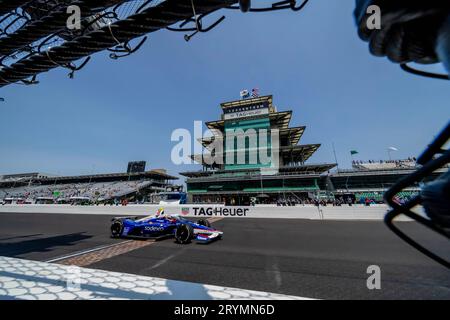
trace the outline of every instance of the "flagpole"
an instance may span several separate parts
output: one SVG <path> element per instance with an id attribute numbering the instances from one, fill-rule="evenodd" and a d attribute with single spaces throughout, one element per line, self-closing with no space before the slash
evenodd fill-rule
<path id="1" fill-rule="evenodd" d="M 352 160 L 352 166 L 353 168 L 354 160 L 354 154 L 357 154 L 358 152 L 354 150 L 351 150 L 350 152 Z"/>
<path id="2" fill-rule="evenodd" d="M 336 154 L 335 145 L 333 141 L 332 143 L 333 150 L 335 161 L 337 166 L 337 170 L 339 173 L 339 166 Z"/>

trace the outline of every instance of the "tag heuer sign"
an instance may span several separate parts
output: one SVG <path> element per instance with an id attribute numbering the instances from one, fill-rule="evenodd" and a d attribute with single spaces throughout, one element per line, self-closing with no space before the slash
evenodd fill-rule
<path id="1" fill-rule="evenodd" d="M 231 108 L 228 108 L 225 112 L 224 116 L 224 120 L 235 120 L 233 119 L 252 117 L 269 114 L 269 108 L 268 103 L 259 103 L 257 104 L 245 106 L 239 106 Z"/>

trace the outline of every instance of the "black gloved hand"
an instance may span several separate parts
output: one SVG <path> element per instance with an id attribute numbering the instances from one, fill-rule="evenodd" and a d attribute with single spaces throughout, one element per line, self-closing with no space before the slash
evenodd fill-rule
<path id="1" fill-rule="evenodd" d="M 414 62 L 426 64 L 439 62 L 436 52 L 436 40 L 439 32 L 444 22 L 450 14 L 450 1 L 444 0 L 429 0 L 425 1 L 411 0 L 356 0 L 356 8 L 354 13 L 358 29 L 358 34 L 362 40 L 369 42 L 369 48 L 372 54 L 382 57 L 385 56 L 395 63 L 403 63 Z M 376 5 L 380 7 L 381 11 L 381 30 L 370 30 L 367 26 L 367 20 L 371 15 L 366 13 L 370 5 Z"/>

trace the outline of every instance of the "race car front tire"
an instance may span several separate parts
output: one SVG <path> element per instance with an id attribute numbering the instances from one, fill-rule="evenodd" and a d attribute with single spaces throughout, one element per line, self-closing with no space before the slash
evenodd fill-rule
<path id="1" fill-rule="evenodd" d="M 175 234 L 175 238 L 177 243 L 182 244 L 186 244 L 190 242 L 194 235 L 194 231 L 192 226 L 188 224 L 182 224 L 176 229 Z"/>
<path id="2" fill-rule="evenodd" d="M 120 237 L 123 231 L 123 222 L 119 220 L 115 220 L 111 225 L 111 236 L 112 238 L 116 238 Z"/>

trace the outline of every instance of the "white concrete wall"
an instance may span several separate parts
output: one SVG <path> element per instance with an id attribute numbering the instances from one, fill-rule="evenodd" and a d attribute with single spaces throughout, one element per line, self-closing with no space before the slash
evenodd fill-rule
<path id="1" fill-rule="evenodd" d="M 275 206 L 271 207 L 227 207 L 219 205 L 181 205 L 179 206 L 165 206 L 165 212 L 169 214 L 176 214 L 188 217 L 214 217 L 255 218 L 279 218 L 325 220 L 382 220 L 388 210 L 388 206 L 384 205 L 375 205 L 368 207 L 359 205 L 335 207 L 331 206 L 322 207 L 318 208 L 313 206 L 279 207 Z M 99 206 L 81 206 L 59 205 L 4 205 L 0 207 L 0 213 L 43 213 L 66 214 L 103 214 L 119 216 L 124 215 L 148 215 L 156 213 L 160 205 L 155 205 Z"/>

